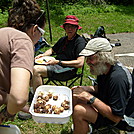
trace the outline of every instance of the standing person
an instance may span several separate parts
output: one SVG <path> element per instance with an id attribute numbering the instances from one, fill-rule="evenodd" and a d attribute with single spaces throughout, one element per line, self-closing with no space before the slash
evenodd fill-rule
<path id="1" fill-rule="evenodd" d="M 86 134 L 89 130 L 89 125 L 87 124 L 91 123 L 93 127 L 94 128 L 98 128 L 109 125 L 115 125 L 115 127 L 128 131 L 134 131 L 134 120 L 130 127 L 125 119 L 126 115 L 129 116 L 134 117 L 134 108 L 133 108 L 128 105 L 134 103 L 134 91 L 132 91 L 133 87 L 133 83 L 132 76 L 128 70 L 119 62 L 116 61 L 112 52 L 112 48 L 108 40 L 104 38 L 95 38 L 91 40 L 90 40 L 83 51 L 79 54 L 85 55 L 86 57 L 86 62 L 88 66 L 90 66 L 90 73 L 97 76 L 97 82 L 98 84 L 94 86 L 81 86 L 73 87 L 74 110 L 73 115 L 74 130 L 73 134 Z"/>
<path id="2" fill-rule="evenodd" d="M 23 108 L 27 102 L 29 90 L 29 85 L 30 77 L 31 79 L 33 73 L 34 53 L 34 44 L 38 41 L 42 34 L 44 34 L 44 30 L 43 30 L 45 23 L 45 16 L 44 11 L 43 13 L 35 0 L 14 0 L 13 3 L 13 7 L 9 9 L 8 27 L 2 28 L 0 30 L 0 106 L 4 104 L 5 106 L 0 113 L 0 124 L 4 121 L 13 120 L 17 112 L 24 109 Z"/>
<path id="3" fill-rule="evenodd" d="M 66 16 L 64 24 L 61 26 L 65 31 L 66 32 L 66 36 L 60 38 L 56 44 L 51 48 L 44 53 L 37 56 L 34 58 L 37 59 L 45 56 L 49 56 L 53 54 L 57 55 L 56 56 L 56 59 L 53 58 L 51 59 L 43 65 L 35 65 L 34 68 L 34 74 L 31 85 L 35 91 L 38 86 L 42 85 L 42 77 L 47 77 L 51 78 L 52 77 L 55 79 L 61 80 L 65 80 L 70 78 L 76 73 L 77 69 L 82 67 L 84 63 L 84 56 L 79 56 L 79 54 L 85 46 L 85 41 L 81 36 L 77 34 L 77 30 L 83 28 L 78 25 L 78 21 L 79 21 L 77 17 L 72 15 L 67 15 L 69 16 Z M 64 73 L 56 73 L 56 72 L 61 69 L 68 67 L 69 67 L 73 70 L 72 71 L 68 71 Z"/>

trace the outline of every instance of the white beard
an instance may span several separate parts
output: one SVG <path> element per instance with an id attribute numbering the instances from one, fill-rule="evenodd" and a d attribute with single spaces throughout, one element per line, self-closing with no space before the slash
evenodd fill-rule
<path id="1" fill-rule="evenodd" d="M 90 73 L 93 75 L 98 75 L 96 76 L 101 75 L 107 72 L 108 68 L 106 65 L 107 64 L 101 63 L 99 63 L 95 65 L 89 65 L 93 67 L 91 68 L 90 69 Z M 93 68 L 93 69 L 92 70 L 92 68 Z"/>

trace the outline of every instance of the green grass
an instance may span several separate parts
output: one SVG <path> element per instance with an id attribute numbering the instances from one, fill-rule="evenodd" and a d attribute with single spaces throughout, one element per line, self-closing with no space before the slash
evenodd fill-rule
<path id="1" fill-rule="evenodd" d="M 46 34 L 45 32 L 45 37 L 50 44 L 53 45 L 59 38 L 60 37 L 65 35 L 65 34 L 64 30 L 60 27 L 59 26 L 63 24 L 65 16 L 68 15 L 76 15 L 79 19 L 79 23 L 83 28 L 77 32 L 80 34 L 85 33 L 91 34 L 95 34 L 94 33 L 98 27 L 102 25 L 105 27 L 106 33 L 115 33 L 130 32 L 134 32 L 133 30 L 134 28 L 134 19 L 133 15 L 134 11 L 134 6 L 126 6 L 128 7 L 111 5 L 94 6 L 86 5 L 84 6 L 76 4 L 74 6 L 70 5 L 71 6 L 67 5 L 62 6 L 58 5 L 54 6 L 55 5 L 50 5 L 50 19 L 52 35 L 52 41 L 51 43 L 50 38 L 49 29 L 48 20 L 45 27 Z M 7 19 L 8 15 L 7 12 L 4 12 L 4 14 L 0 14 L 0 27 L 2 27 L 6 26 Z M 45 9 L 43 6 L 42 8 L 45 10 Z"/>
<path id="2" fill-rule="evenodd" d="M 64 31 L 62 28 L 58 27 L 63 24 L 65 16 L 68 15 L 76 15 L 79 19 L 80 20 L 79 23 L 83 28 L 79 31 L 79 34 L 86 33 L 90 34 L 94 34 L 94 33 L 98 27 L 102 25 L 105 27 L 106 33 L 116 33 L 129 32 L 133 32 L 134 26 L 134 19 L 133 14 L 134 10 L 134 6 L 130 6 L 126 7 L 122 6 L 109 5 L 95 6 L 97 7 L 92 6 L 88 6 L 88 5 L 84 7 L 80 5 L 76 5 L 72 6 L 67 6 L 55 8 L 50 11 L 51 25 L 52 34 L 53 38 L 52 44 L 54 44 L 57 40 L 60 37 L 64 35 Z M 49 35 L 48 22 L 45 28 L 46 30 L 46 34 L 45 36 L 48 41 L 50 41 L 49 39 Z"/>
<path id="3" fill-rule="evenodd" d="M 86 33 L 90 34 L 94 34 L 94 33 L 98 27 L 102 25 L 105 27 L 106 33 L 111 33 L 134 32 L 134 19 L 133 15 L 134 11 L 134 6 L 127 6 L 129 7 L 111 5 L 111 6 L 107 5 L 97 6 L 95 7 L 87 5 L 83 6 L 77 4 L 73 6 L 71 5 L 58 6 L 50 5 L 50 13 L 52 36 L 52 43 L 50 40 L 48 21 L 45 27 L 46 34 L 45 32 L 45 37 L 50 45 L 52 46 L 59 38 L 65 35 L 65 33 L 63 29 L 59 27 L 59 26 L 63 24 L 65 16 L 68 15 L 75 15 L 79 18 L 80 22 L 79 23 L 83 28 L 82 30 L 78 31 L 79 34 Z M 46 124 L 42 123 L 42 124 L 34 122 L 32 119 L 26 121 L 22 121 L 18 119 L 18 117 L 17 116 L 14 122 L 6 122 L 6 124 L 14 124 L 18 126 L 23 134 L 67 134 L 71 133 L 70 130 L 72 122 L 71 118 L 68 123 L 67 123 L 63 125 L 53 124 Z M 90 73 L 89 72 L 89 68 L 85 65 L 83 81 L 83 85 L 90 85 L 91 83 L 87 77 Z M 0 14 L 0 27 L 2 27 L 6 26 L 6 23 L 8 15 L 5 11 L 4 14 Z M 75 84 L 76 86 L 80 83 L 76 82 Z"/>
<path id="4" fill-rule="evenodd" d="M 13 124 L 18 126 L 21 131 L 22 134 L 71 134 L 71 130 L 72 120 L 70 117 L 70 121 L 68 123 L 64 124 L 53 124 L 41 123 L 37 123 L 35 122 L 31 119 L 24 121 L 20 120 L 17 116 L 14 122 L 9 121 L 3 124 L 6 124 L 4 125 L 9 124 Z"/>

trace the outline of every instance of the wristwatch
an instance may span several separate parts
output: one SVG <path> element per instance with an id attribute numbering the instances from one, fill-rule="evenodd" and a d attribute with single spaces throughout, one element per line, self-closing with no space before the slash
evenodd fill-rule
<path id="1" fill-rule="evenodd" d="M 90 99 L 87 103 L 87 104 L 91 104 L 89 105 L 93 104 L 96 98 L 94 95 L 91 99 L 90 97 Z"/>
<path id="2" fill-rule="evenodd" d="M 59 60 L 58 65 L 60 65 L 61 67 L 62 63 L 61 60 Z"/>

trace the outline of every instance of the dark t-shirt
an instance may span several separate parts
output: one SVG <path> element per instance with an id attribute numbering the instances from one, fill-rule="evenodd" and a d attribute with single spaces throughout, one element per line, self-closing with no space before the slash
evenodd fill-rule
<path id="1" fill-rule="evenodd" d="M 75 60 L 79 57 L 79 53 L 83 50 L 86 44 L 85 40 L 79 35 L 78 34 L 71 40 L 67 40 L 67 36 L 60 38 L 58 41 L 52 48 L 56 55 L 56 59 L 61 60 L 67 61 L 71 60 Z"/>
<path id="2" fill-rule="evenodd" d="M 98 85 L 98 89 L 99 93 L 98 94 L 98 98 L 111 107 L 113 114 L 123 117 L 124 113 L 125 115 L 125 110 L 127 103 L 127 99 L 129 98 L 130 94 L 129 89 L 131 88 L 132 84 L 132 78 L 130 72 L 121 65 L 119 64 L 121 63 L 117 63 L 116 65 L 111 67 L 110 72 L 106 75 L 101 75 L 97 77 Z"/>

